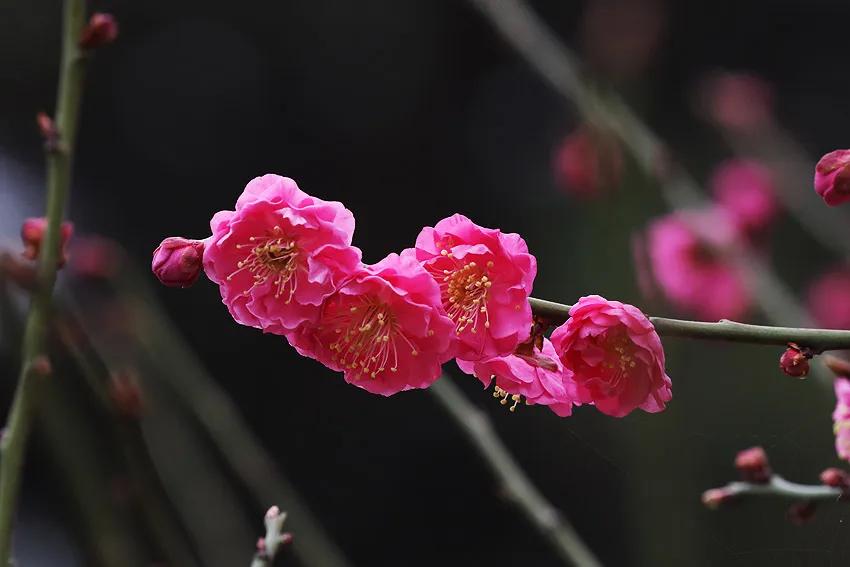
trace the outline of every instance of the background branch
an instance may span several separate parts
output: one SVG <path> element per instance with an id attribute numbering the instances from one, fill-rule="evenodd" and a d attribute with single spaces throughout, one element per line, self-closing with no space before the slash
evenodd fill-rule
<path id="1" fill-rule="evenodd" d="M 585 567 L 592 567 L 602 565 L 592 552 L 584 543 L 571 525 L 534 485 L 499 438 L 487 416 L 471 404 L 449 377 L 443 376 L 428 389 L 462 430 L 503 486 L 507 495 L 550 543 L 557 553 L 567 564 Z"/>

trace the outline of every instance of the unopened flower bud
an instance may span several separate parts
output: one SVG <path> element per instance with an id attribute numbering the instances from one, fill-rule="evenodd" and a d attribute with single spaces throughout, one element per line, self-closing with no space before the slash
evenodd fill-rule
<path id="1" fill-rule="evenodd" d="M 556 181 L 566 192 L 584 198 L 598 197 L 601 191 L 618 185 L 622 177 L 623 163 L 622 152 L 616 140 L 610 135 L 581 126 L 563 140 L 554 157 L 554 166 Z"/>
<path id="2" fill-rule="evenodd" d="M 162 284 L 172 287 L 188 287 L 194 284 L 200 274 L 202 267 L 204 245 L 203 241 L 186 239 L 179 237 L 170 237 L 165 239 L 153 253 L 152 270 Z"/>
<path id="3" fill-rule="evenodd" d="M 744 480 L 750 482 L 762 484 L 768 482 L 772 473 L 765 451 L 760 447 L 753 447 L 738 453 L 735 460 L 735 465 Z"/>
<path id="4" fill-rule="evenodd" d="M 804 501 L 791 505 L 786 512 L 786 518 L 795 525 L 800 526 L 810 522 L 814 517 L 816 510 L 816 504 L 811 501 Z"/>
<path id="5" fill-rule="evenodd" d="M 32 372 L 39 376 L 49 376 L 52 372 L 52 366 L 47 356 L 43 355 L 39 355 L 32 359 L 30 369 L 31 367 Z"/>
<path id="6" fill-rule="evenodd" d="M 823 156 L 817 164 L 815 169 L 814 184 L 815 190 L 829 206 L 835 206 L 850 200 L 850 162 L 850 150 L 836 150 Z"/>
<path id="7" fill-rule="evenodd" d="M 780 369 L 786 374 L 793 377 L 803 378 L 809 373 L 809 362 L 810 356 L 795 346 L 789 346 L 783 353 L 780 358 L 779 365 Z"/>
<path id="8" fill-rule="evenodd" d="M 40 254 L 42 243 L 44 239 L 47 227 L 47 219 L 43 217 L 32 217 L 27 219 L 22 223 L 21 232 L 21 236 L 24 246 L 23 256 L 31 260 L 36 260 Z M 61 224 L 60 231 L 60 246 L 61 248 L 58 263 L 59 267 L 63 266 L 67 260 L 66 246 L 73 233 L 73 223 L 65 221 Z"/>
<path id="9" fill-rule="evenodd" d="M 83 31 L 78 45 L 83 49 L 93 49 L 101 47 L 111 43 L 115 40 L 118 34 L 118 27 L 117 23 L 112 15 L 104 13 L 94 13 L 91 17 L 88 24 Z"/>
<path id="10" fill-rule="evenodd" d="M 732 492 L 725 488 L 716 488 L 714 489 L 710 489 L 704 492 L 701 497 L 702 503 L 708 508 L 714 510 L 718 509 L 722 505 L 729 502 L 734 496 Z"/>
<path id="11" fill-rule="evenodd" d="M 144 414 L 144 402 L 142 392 L 137 379 L 132 372 L 124 371 L 122 372 L 116 372 L 111 375 L 108 387 L 108 392 L 114 408 L 117 413 L 122 416 L 129 419 L 138 419 Z"/>
<path id="12" fill-rule="evenodd" d="M 820 475 L 821 483 L 825 485 L 843 489 L 844 490 L 850 488 L 850 474 L 842 469 L 836 468 L 826 468 Z"/>
<path id="13" fill-rule="evenodd" d="M 265 520 L 271 520 L 277 518 L 280 514 L 280 510 L 278 506 L 275 505 L 270 507 L 267 511 L 265 515 Z"/>

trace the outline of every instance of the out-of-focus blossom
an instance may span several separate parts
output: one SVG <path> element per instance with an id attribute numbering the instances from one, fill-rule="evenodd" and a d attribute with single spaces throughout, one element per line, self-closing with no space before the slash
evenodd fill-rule
<path id="1" fill-rule="evenodd" d="M 742 274 L 724 255 L 724 251 L 734 246 L 744 245 L 740 234 L 723 210 L 713 210 L 690 212 L 675 212 L 655 220 L 649 227 L 647 239 L 650 262 L 654 278 L 660 290 L 671 303 L 683 312 L 708 320 L 717 320 L 722 318 L 739 319 L 745 316 L 751 304 L 751 298 Z"/>
<path id="2" fill-rule="evenodd" d="M 757 233 L 766 229 L 777 216 L 778 210 L 774 181 L 771 172 L 764 166 L 756 161 L 732 159 L 722 163 L 716 168 L 711 181 L 712 190 L 719 207 L 725 210 L 741 231 L 748 233 Z"/>
<path id="3" fill-rule="evenodd" d="M 783 372 L 789 376 L 801 378 L 807 376 L 810 368 L 809 360 L 810 356 L 795 345 L 790 345 L 783 353 L 780 358 L 779 365 Z"/>
<path id="4" fill-rule="evenodd" d="M 810 313 L 817 324 L 822 327 L 834 329 L 850 329 L 850 268 L 838 267 L 821 275 L 809 286 L 806 296 L 806 302 Z"/>
<path id="5" fill-rule="evenodd" d="M 553 160 L 553 166 L 556 182 L 565 192 L 587 199 L 598 197 L 603 190 L 615 187 L 620 183 L 624 165 L 621 148 L 614 137 L 588 127 L 580 127 L 564 138 L 556 150 Z"/>
<path id="6" fill-rule="evenodd" d="M 152 271 L 162 284 L 172 287 L 189 287 L 196 282 L 202 270 L 204 247 L 204 241 L 187 239 L 180 237 L 167 237 L 155 250 L 152 257 Z"/>
<path id="7" fill-rule="evenodd" d="M 417 237 L 415 248 L 405 250 L 401 255 L 409 256 L 422 264 L 438 283 L 445 311 L 455 324 L 458 358 L 472 361 L 510 354 L 522 342 L 528 339 L 532 322 L 532 316 L 528 298 L 532 290 L 537 267 L 535 257 L 529 253 L 526 243 L 519 235 L 479 226 L 463 215 L 456 214 L 437 223 L 433 228 L 425 227 Z"/>
<path id="8" fill-rule="evenodd" d="M 69 268 L 75 276 L 86 278 L 101 279 L 110 279 L 120 272 L 124 258 L 122 251 L 116 243 L 109 239 L 100 237 L 91 236 L 75 239 L 73 244 Z"/>
<path id="9" fill-rule="evenodd" d="M 27 219 L 22 223 L 21 232 L 21 236 L 24 247 L 23 256 L 31 260 L 36 260 L 40 253 L 42 244 L 46 233 L 47 225 L 47 219 L 43 217 L 32 217 Z M 58 262 L 59 267 L 63 266 L 67 260 L 67 244 L 73 233 L 73 224 L 69 221 L 61 222 L 60 231 L 60 250 Z"/>
<path id="10" fill-rule="evenodd" d="M 773 474 L 766 453 L 762 447 L 754 447 L 741 451 L 736 455 L 735 464 L 743 480 L 754 483 L 761 484 L 768 482 Z"/>
<path id="11" fill-rule="evenodd" d="M 755 75 L 744 73 L 717 73 L 701 82 L 699 94 L 709 119 L 719 127 L 737 132 L 751 132 L 771 123 L 773 116 L 773 91 L 768 83 Z"/>
<path id="12" fill-rule="evenodd" d="M 432 276 L 413 258 L 391 254 L 376 264 L 357 269 L 322 306 L 320 318 L 314 325 L 304 325 L 286 337 L 300 354 L 313 358 L 334 370 L 342 371 L 347 382 L 371 392 L 388 396 L 404 390 L 427 387 L 440 377 L 442 364 L 454 356 L 454 323 L 444 312 L 438 287 Z"/>
<path id="13" fill-rule="evenodd" d="M 237 201 L 235 211 L 219 211 L 211 221 L 212 236 L 206 240 L 204 255 L 204 269 L 208 277 L 220 286 L 222 299 L 237 322 L 278 334 L 286 334 L 303 324 L 316 322 L 323 301 L 360 265 L 360 251 L 351 245 L 354 228 L 354 216 L 340 202 L 328 202 L 304 193 L 292 179 L 270 174 L 251 180 Z"/>
<path id="14" fill-rule="evenodd" d="M 619 80 L 624 80 L 643 74 L 659 47 L 666 23 L 666 14 L 663 1 L 657 0 L 594 0 L 588 4 L 583 16 L 582 27 L 582 35 L 585 57 L 597 72 Z"/>
<path id="15" fill-rule="evenodd" d="M 829 206 L 837 206 L 850 200 L 850 150 L 835 150 L 823 156 L 816 165 L 814 179 L 814 186 L 815 190 Z"/>
<path id="16" fill-rule="evenodd" d="M 87 25 L 83 30 L 79 42 L 81 49 L 95 49 L 110 44 L 117 38 L 118 32 L 118 25 L 115 19 L 111 14 L 103 13 L 93 13 Z"/>
<path id="17" fill-rule="evenodd" d="M 457 359 L 456 362 L 461 370 L 478 378 L 486 388 L 495 379 L 494 397 L 499 397 L 503 405 L 511 404 L 509 408 L 512 412 L 524 397 L 528 405 L 546 405 L 556 414 L 562 417 L 571 415 L 573 404 L 577 401 L 576 386 L 572 379 L 572 372 L 564 368 L 549 339 L 544 339 L 541 353 L 551 362 L 551 369 L 534 363 L 528 358 L 514 354 L 473 362 Z"/>
<path id="18" fill-rule="evenodd" d="M 639 310 L 633 306 L 594 295 L 581 298 L 570 310 L 570 318 L 552 333 L 551 341 L 565 368 L 571 370 L 577 386 L 577 399 L 583 403 L 594 403 L 601 412 L 616 417 L 623 417 L 637 408 L 652 413 L 662 411 L 672 396 L 670 379 L 665 372 L 665 355 L 660 339 L 649 319 Z"/>
<path id="19" fill-rule="evenodd" d="M 839 457 L 850 462 L 850 379 L 839 377 L 834 379 L 834 389 L 836 397 L 836 406 L 832 415 L 834 424 L 835 444 L 836 451 Z"/>

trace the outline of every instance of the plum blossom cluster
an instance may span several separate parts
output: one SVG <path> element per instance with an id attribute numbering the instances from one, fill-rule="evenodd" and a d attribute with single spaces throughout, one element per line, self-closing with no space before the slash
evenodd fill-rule
<path id="1" fill-rule="evenodd" d="M 699 210 L 677 211 L 654 220 L 647 229 L 646 242 L 649 272 L 658 289 L 671 304 L 682 312 L 707 320 L 745 318 L 751 307 L 752 299 L 743 274 L 733 259 L 739 250 L 748 249 L 755 253 L 765 234 L 778 216 L 779 211 L 771 172 L 758 162 L 734 159 L 723 163 L 716 169 L 711 182 L 714 200 L 711 206 Z"/>
<path id="2" fill-rule="evenodd" d="M 541 333 L 546 326 L 534 321 L 529 302 L 537 270 L 536 260 L 520 235 L 478 225 L 458 213 L 420 231 L 413 247 L 369 265 L 362 262 L 360 250 L 352 245 L 355 223 L 353 214 L 340 203 L 325 201 L 303 192 L 292 179 L 270 174 L 250 181 L 232 210 L 217 212 L 211 220 L 211 236 L 201 240 L 167 237 L 154 253 L 151 267 L 162 283 L 183 288 L 194 283 L 202 270 L 220 289 L 222 300 L 236 322 L 284 337 L 299 353 L 341 373 L 346 382 L 373 393 L 388 396 L 405 390 L 427 388 L 441 376 L 441 365 L 454 358 L 462 371 L 476 377 L 513 411 L 519 403 L 548 406 L 557 416 L 570 416 L 574 405 L 588 404 L 609 415 L 621 417 L 638 408 L 651 412 L 660 412 L 671 398 L 671 382 L 665 371 L 663 346 L 650 320 L 636 308 L 597 296 L 582 297 L 570 310 L 571 317 L 546 340 Z"/>

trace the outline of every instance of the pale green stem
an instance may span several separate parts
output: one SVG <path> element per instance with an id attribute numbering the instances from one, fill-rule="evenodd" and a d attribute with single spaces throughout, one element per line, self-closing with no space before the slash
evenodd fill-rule
<path id="1" fill-rule="evenodd" d="M 815 351 L 850 349 L 850 331 L 840 330 L 768 326 L 748 324 L 727 320 L 715 322 L 704 322 L 648 316 L 659 335 L 708 340 L 716 340 L 757 344 L 782 345 L 794 343 L 801 347 L 808 347 Z M 569 310 L 571 306 L 534 298 L 529 299 L 534 314 L 542 317 L 552 324 L 563 323 L 569 316 Z"/>
<path id="2" fill-rule="evenodd" d="M 84 55 L 78 47 L 79 37 L 85 21 L 85 0 L 66 0 L 64 7 L 62 54 L 55 121 L 59 137 L 57 144 L 47 144 L 47 225 L 39 256 L 38 285 L 33 297 L 25 328 L 22 349 L 22 366 L 7 424 L 0 442 L 0 565 L 8 565 L 11 555 L 12 527 L 20 485 L 26 444 L 32 424 L 35 407 L 36 374 L 33 370 L 33 362 L 45 354 L 45 345 L 53 291 L 60 254 L 60 236 L 65 204 L 70 183 L 74 140 L 76 134 L 84 71 Z"/>
<path id="3" fill-rule="evenodd" d="M 773 475 L 768 483 L 760 484 L 740 481 L 732 482 L 721 488 L 731 496 L 742 496 L 749 495 L 783 497 L 798 500 L 822 500 L 837 501 L 842 496 L 843 492 L 841 488 L 822 485 L 807 485 L 791 482 L 777 475 Z"/>
<path id="4" fill-rule="evenodd" d="M 572 526 L 546 498 L 532 482 L 497 435 L 492 424 L 486 415 L 470 403 L 448 377 L 444 376 L 427 389 L 441 404 L 451 417 L 461 428 L 500 482 L 511 501 L 523 512 L 526 517 L 550 543 L 561 559 L 568 564 L 583 567 L 593 567 L 602 565 L 581 539 Z"/>

